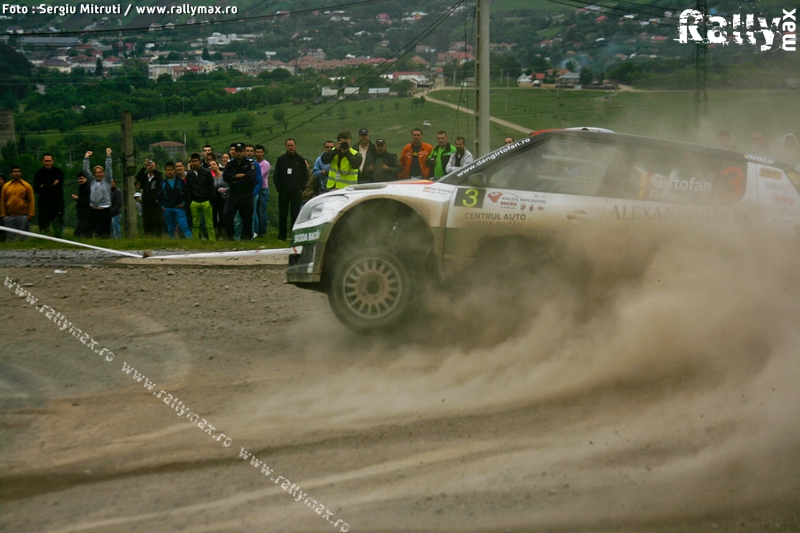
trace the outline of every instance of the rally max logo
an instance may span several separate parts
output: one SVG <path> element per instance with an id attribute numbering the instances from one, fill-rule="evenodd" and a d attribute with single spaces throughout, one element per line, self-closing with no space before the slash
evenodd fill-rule
<path id="1" fill-rule="evenodd" d="M 730 36 L 734 43 L 741 45 L 746 41 L 752 45 L 757 45 L 761 42 L 760 51 L 767 51 L 772 49 L 773 45 L 785 51 L 796 51 L 796 8 L 789 11 L 783 9 L 783 16 L 770 19 L 766 17 L 757 17 L 752 14 L 741 15 L 736 13 L 729 20 L 722 16 L 704 16 L 699 10 L 687 9 L 680 14 L 679 21 L 677 42 L 681 43 L 696 42 L 702 43 L 729 44 L 729 28 L 731 31 Z M 705 18 L 707 24 L 706 35 L 701 35 L 699 27 Z M 780 46 L 776 42 L 776 35 L 781 35 Z"/>

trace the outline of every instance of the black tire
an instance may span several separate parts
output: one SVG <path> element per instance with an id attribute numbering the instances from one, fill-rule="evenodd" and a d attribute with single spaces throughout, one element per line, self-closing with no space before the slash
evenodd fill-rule
<path id="1" fill-rule="evenodd" d="M 334 313 L 341 322 L 354 331 L 361 333 L 369 333 L 386 329 L 399 324 L 409 315 L 413 293 L 412 279 L 405 263 L 389 252 L 378 247 L 364 247 L 346 251 L 336 262 L 332 275 L 328 292 L 329 301 Z"/>

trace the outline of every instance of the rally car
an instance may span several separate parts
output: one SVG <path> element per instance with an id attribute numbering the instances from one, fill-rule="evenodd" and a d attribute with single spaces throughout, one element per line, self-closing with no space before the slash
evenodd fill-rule
<path id="1" fill-rule="evenodd" d="M 291 255 L 287 275 L 289 284 L 326 292 L 335 315 L 349 328 L 361 332 L 380 330 L 402 321 L 409 313 L 421 279 L 447 282 L 481 253 L 481 244 L 510 235 L 531 237 L 595 221 L 631 225 L 670 222 L 696 224 L 732 224 L 740 220 L 769 224 L 778 230 L 794 234 L 800 227 L 800 176 L 793 168 L 764 157 L 672 141 L 598 131 L 560 131 L 538 132 L 495 151 L 437 181 L 417 180 L 357 185 L 316 197 L 304 206 L 293 228 L 293 242 L 298 253 Z"/>

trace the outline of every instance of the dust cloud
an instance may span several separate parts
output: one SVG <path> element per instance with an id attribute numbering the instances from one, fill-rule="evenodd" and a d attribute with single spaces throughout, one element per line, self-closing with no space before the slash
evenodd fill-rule
<path id="1" fill-rule="evenodd" d="M 698 231 L 687 226 L 668 231 L 582 231 L 559 239 L 559 244 L 524 245 L 510 240 L 492 250 L 492 261 L 476 264 L 450 292 L 429 294 L 418 322 L 391 336 L 363 338 L 332 328 L 310 343 L 308 357 L 315 360 L 320 373 L 289 394 L 262 393 L 240 408 L 236 430 L 255 436 L 263 432 L 289 440 L 394 428 L 398 434 L 426 434 L 427 465 L 410 471 L 387 460 L 383 466 L 405 472 L 401 480 L 362 479 L 358 489 L 348 489 L 351 507 L 362 509 L 361 526 L 383 527 L 392 523 L 384 508 L 430 494 L 457 495 L 442 506 L 444 515 L 466 505 L 474 510 L 472 517 L 441 522 L 436 528 L 504 527 L 636 521 L 705 516 L 736 508 L 780 502 L 798 503 L 800 434 L 800 331 L 800 259 L 796 242 L 738 228 L 729 232 Z"/>

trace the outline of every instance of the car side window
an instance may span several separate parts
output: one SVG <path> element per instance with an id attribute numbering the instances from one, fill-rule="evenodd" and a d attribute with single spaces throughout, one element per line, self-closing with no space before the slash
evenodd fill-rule
<path id="1" fill-rule="evenodd" d="M 729 161 L 722 158 L 696 153 L 686 153 L 649 147 L 633 147 L 627 168 L 622 169 L 618 180 L 612 187 L 610 197 L 683 204 L 711 206 L 720 206 L 731 205 L 739 201 L 743 196 L 746 184 L 746 167 L 744 163 Z"/>
<path id="2" fill-rule="evenodd" d="M 615 145 L 572 139 L 552 139 L 533 147 L 514 158 L 497 165 L 491 175 L 489 185 L 497 188 L 576 195 L 597 195 L 601 188 L 607 171 L 616 160 L 618 149 Z"/>

